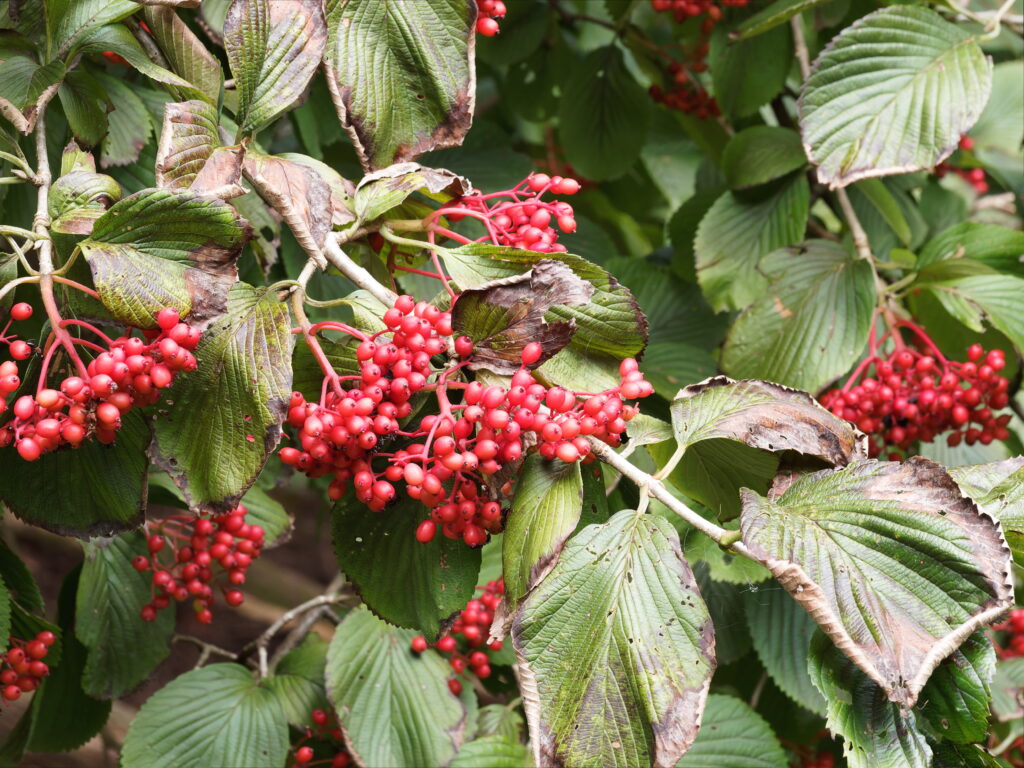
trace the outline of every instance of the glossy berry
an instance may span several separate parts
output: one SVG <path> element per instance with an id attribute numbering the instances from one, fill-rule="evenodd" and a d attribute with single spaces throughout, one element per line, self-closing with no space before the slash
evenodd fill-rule
<path id="1" fill-rule="evenodd" d="M 12 306 L 10 312 L 10 317 L 16 321 L 25 321 L 32 317 L 33 309 L 31 305 L 23 301 Z"/>

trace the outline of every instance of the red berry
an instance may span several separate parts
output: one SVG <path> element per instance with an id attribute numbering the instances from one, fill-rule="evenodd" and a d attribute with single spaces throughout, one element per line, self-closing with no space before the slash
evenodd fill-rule
<path id="1" fill-rule="evenodd" d="M 417 654 L 425 652 L 428 647 L 428 645 L 424 637 L 418 636 L 411 641 L 411 650 Z"/>
<path id="2" fill-rule="evenodd" d="M 308 746 L 303 746 L 295 751 L 295 761 L 300 764 L 304 764 L 310 762 L 314 756 L 314 750 Z"/>

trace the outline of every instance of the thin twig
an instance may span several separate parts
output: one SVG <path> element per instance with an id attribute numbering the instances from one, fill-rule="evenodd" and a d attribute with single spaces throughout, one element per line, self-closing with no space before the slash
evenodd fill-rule
<path id="1" fill-rule="evenodd" d="M 798 14 L 790 19 L 795 52 L 798 61 L 801 74 L 801 80 L 805 81 L 811 76 L 811 67 L 809 53 L 804 34 L 803 27 L 802 16 Z"/>
<path id="2" fill-rule="evenodd" d="M 176 633 L 172 638 L 172 642 L 186 642 L 194 644 L 199 648 L 201 652 L 196 664 L 195 668 L 202 666 L 208 659 L 211 654 L 234 660 L 238 657 L 235 653 L 190 635 Z"/>
<path id="3" fill-rule="evenodd" d="M 291 609 L 285 613 L 265 630 L 260 636 L 246 645 L 239 654 L 240 658 L 249 655 L 254 649 L 258 653 L 260 677 L 266 677 L 268 672 L 267 653 L 267 647 L 275 635 L 285 626 L 296 618 L 310 610 L 339 603 L 343 599 L 338 595 L 321 594 Z"/>
<path id="4" fill-rule="evenodd" d="M 594 438 L 588 438 L 593 454 L 636 484 L 641 490 L 659 501 L 689 524 L 708 536 L 721 545 L 728 547 L 733 551 L 750 559 L 756 560 L 748 548 L 741 542 L 736 540 L 737 532 L 722 528 L 701 516 L 669 492 L 662 482 L 648 474 L 620 456 L 616 451 L 606 444 Z"/>
<path id="5" fill-rule="evenodd" d="M 330 610 L 327 606 L 308 612 L 297 625 L 293 628 L 279 645 L 270 659 L 269 668 L 274 669 L 283 657 L 300 643 L 310 631 L 314 624 Z M 335 597 L 339 596 L 345 584 L 345 577 L 339 572 L 325 590 L 324 595 Z"/>
<path id="6" fill-rule="evenodd" d="M 370 293 L 379 301 L 387 306 L 392 306 L 397 299 L 398 295 L 378 282 L 367 270 L 357 264 L 341 249 L 336 236 L 329 236 L 326 240 L 324 254 L 329 262 L 358 287 Z"/>

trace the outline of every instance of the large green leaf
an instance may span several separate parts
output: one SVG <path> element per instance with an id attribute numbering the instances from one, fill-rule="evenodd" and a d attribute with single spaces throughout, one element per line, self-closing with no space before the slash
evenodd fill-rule
<path id="1" fill-rule="evenodd" d="M 535 758 L 538 765 L 673 765 L 695 739 L 714 666 L 713 627 L 673 528 L 663 519 L 625 509 L 603 525 L 590 525 L 569 541 L 550 575 L 529 595 L 515 615 L 512 630 Z"/>
<path id="2" fill-rule="evenodd" d="M 217 109 L 205 101 L 196 99 L 182 102 L 172 102 L 165 105 L 164 116 L 157 155 L 156 172 L 157 185 L 162 188 L 186 189 L 194 183 L 214 151 L 221 143 L 218 131 L 219 122 Z"/>
<path id="3" fill-rule="evenodd" d="M 844 246 L 825 240 L 813 240 L 803 245 L 774 252 L 761 260 L 760 271 L 769 280 L 765 294 L 740 315 L 731 328 L 722 351 L 721 366 L 724 371 L 739 378 L 763 378 L 808 391 L 816 391 L 849 369 L 860 356 L 868 339 L 875 302 L 875 292 L 871 265 L 865 260 L 854 257 Z"/>
<path id="4" fill-rule="evenodd" d="M 321 677 L 321 681 L 317 682 L 298 675 L 284 674 L 277 673 L 266 680 L 266 686 L 276 697 L 288 722 L 298 728 L 308 728 L 314 726 L 311 715 L 315 709 L 327 710 L 329 706 Z"/>
<path id="5" fill-rule="evenodd" d="M 87 663 L 87 649 L 73 636 L 76 619 L 75 595 L 79 584 L 80 570 L 76 568 L 63 582 L 58 602 L 58 621 L 62 631 L 62 651 L 60 663 L 55 666 L 33 697 L 31 708 L 32 728 L 26 747 L 33 752 L 62 752 L 76 749 L 98 733 L 107 721 L 111 708 L 111 702 L 97 700 L 86 693 L 83 683 L 83 672 Z"/>
<path id="6" fill-rule="evenodd" d="M 134 690 L 169 654 L 169 643 L 175 625 L 174 610 L 159 611 L 154 622 L 143 621 L 140 615 L 142 607 L 150 602 L 152 587 L 148 575 L 136 571 L 132 565 L 133 556 L 148 556 L 147 537 L 143 531 L 137 530 L 111 538 L 91 540 L 85 544 L 85 557 L 77 593 L 75 634 L 89 650 L 82 676 L 82 687 L 89 695 L 102 699 L 118 698 Z"/>
<path id="7" fill-rule="evenodd" d="M 286 761 L 289 742 L 287 722 L 278 700 L 265 683 L 259 683 L 248 669 L 238 664 L 220 663 L 192 670 L 176 678 L 147 700 L 128 729 L 121 756 L 123 768 L 208 768 L 212 766 L 227 768 L 280 768 Z"/>
<path id="8" fill-rule="evenodd" d="M 204 333 L 196 352 L 198 370 L 179 378 L 166 394 L 167 403 L 158 411 L 152 455 L 155 462 L 169 474 L 182 491 L 191 509 L 232 510 L 260 473 L 268 457 L 278 443 L 291 391 L 291 338 L 289 313 L 274 293 L 239 282 L 230 290 L 226 314 L 215 321 Z"/>
<path id="9" fill-rule="evenodd" d="M 471 125 L 475 98 L 474 50 L 476 9 L 472 0 L 439 0 L 429 3 L 408 3 L 329 0 L 326 4 L 329 40 L 325 57 L 327 80 L 342 123 L 350 133 L 366 170 L 384 167 L 403 160 L 410 160 L 432 149 L 459 145 Z"/>
<path id="10" fill-rule="evenodd" d="M 465 744 L 450 764 L 451 768 L 532 768 L 533 764 L 525 746 L 504 736 L 490 735 L 477 738 Z"/>
<path id="11" fill-rule="evenodd" d="M 583 484 L 579 464 L 542 459 L 537 453 L 527 459 L 517 482 L 516 491 L 507 520 L 502 550 L 505 593 L 508 600 L 514 604 L 545 577 L 554 565 L 566 541 L 578 525 L 583 505 Z"/>
<path id="12" fill-rule="evenodd" d="M 724 114 L 730 118 L 738 118 L 756 113 L 759 108 L 777 96 L 784 86 L 793 58 L 793 45 L 790 29 L 786 26 L 777 26 L 756 37 L 738 40 L 732 39 L 727 26 L 718 24 L 711 36 L 708 63 L 712 78 L 715 99 Z"/>
<path id="13" fill-rule="evenodd" d="M 626 67 L 621 50 L 615 44 L 592 51 L 582 62 L 575 65 L 563 87 L 559 120 L 559 136 L 569 162 L 585 178 L 598 180 L 614 178 L 623 175 L 637 159 L 643 146 L 651 111 L 651 100 Z"/>
<path id="14" fill-rule="evenodd" d="M 11 56 L 0 63 L 0 112 L 16 129 L 25 134 L 30 133 L 34 128 L 41 106 L 46 104 L 56 92 L 66 73 L 65 65 L 59 61 L 52 61 L 42 66 L 27 55 Z"/>
<path id="15" fill-rule="evenodd" d="M 153 128 L 146 105 L 131 87 L 120 79 L 107 75 L 97 75 L 114 109 L 108 116 L 108 132 L 101 143 L 101 165 L 104 167 L 128 165 L 137 161 L 142 150 L 150 140 Z"/>
<path id="16" fill-rule="evenodd" d="M 81 53 L 101 53 L 107 51 L 115 53 L 123 58 L 136 69 L 152 79 L 170 86 L 185 87 L 189 86 L 189 82 L 155 63 L 151 60 L 138 41 L 124 24 L 109 24 L 91 29 L 76 46 L 76 50 Z"/>
<path id="17" fill-rule="evenodd" d="M 739 132 L 731 138 L 723 153 L 722 160 L 722 171 L 732 189 L 751 187 L 779 178 L 804 166 L 807 162 L 798 134 L 791 129 L 769 126 L 756 126 Z"/>
<path id="18" fill-rule="evenodd" d="M 715 694 L 708 697 L 699 734 L 692 746 L 677 764 L 677 768 L 787 768 L 786 757 L 772 729 L 764 719 L 740 699 L 730 696 Z"/>
<path id="19" fill-rule="evenodd" d="M 989 730 L 990 683 L 996 670 L 996 655 L 992 643 L 983 630 L 978 630 L 936 668 L 921 694 L 920 716 L 926 719 L 944 740 L 967 744 L 984 741 Z"/>
<path id="20" fill-rule="evenodd" d="M 34 462 L 24 462 L 16 454 L 14 447 L 0 448 L 0 498 L 11 512 L 23 520 L 63 535 L 85 538 L 116 533 L 136 526 L 141 522 L 145 507 L 148 464 L 146 453 L 151 437 L 149 426 L 140 411 L 132 411 L 124 415 L 113 448 L 90 440 L 76 450 L 47 453 Z"/>
<path id="21" fill-rule="evenodd" d="M 43 0 L 46 19 L 48 60 L 62 57 L 73 47 L 96 28 L 126 17 L 138 10 L 138 5 L 130 0 Z"/>
<path id="22" fill-rule="evenodd" d="M 170 89 L 177 99 L 200 99 L 216 105 L 220 99 L 223 80 L 223 73 L 220 61 L 212 54 L 184 20 L 171 8 L 156 6 L 147 6 L 143 11 L 143 16 L 150 28 L 150 32 L 172 69 L 186 81 L 186 85 L 179 85 Z"/>
<path id="23" fill-rule="evenodd" d="M 224 23 L 224 46 L 235 81 L 239 107 L 234 114 L 241 133 L 251 134 L 268 124 L 301 96 L 320 63 L 327 43 L 327 32 L 321 0 L 234 0 L 228 10 Z"/>
<path id="24" fill-rule="evenodd" d="M 735 31 L 736 37 L 741 40 L 759 35 L 787 21 L 793 17 L 826 1 L 827 0 L 777 0 L 748 18 L 738 25 Z"/>
<path id="25" fill-rule="evenodd" d="M 932 752 L 917 724 L 917 716 L 913 710 L 904 710 L 897 704 L 887 700 L 885 691 L 839 651 L 820 631 L 813 636 L 808 666 L 812 680 L 827 702 L 827 723 L 830 731 L 845 738 L 844 751 L 849 768 L 930 768 Z"/>
<path id="26" fill-rule="evenodd" d="M 968 258 L 1003 272 L 1024 276 L 1024 266 L 1020 258 L 1024 251 L 1024 232 L 1000 226 L 969 221 L 963 221 L 940 233 L 923 247 L 917 258 L 917 267 L 922 268 L 941 259 Z"/>
<path id="27" fill-rule="evenodd" d="M 725 192 L 712 206 L 701 221 L 694 243 L 698 280 L 706 298 L 715 310 L 742 309 L 760 297 L 766 290 L 769 281 L 756 269 L 763 255 L 803 240 L 809 209 L 809 187 L 803 174 L 782 183 L 770 196 L 754 201 L 741 200 L 734 192 Z"/>
<path id="28" fill-rule="evenodd" d="M 110 102 L 103 87 L 89 69 L 81 67 L 68 71 L 57 92 L 62 109 L 72 134 L 79 144 L 89 148 L 98 146 L 108 129 L 107 113 L 110 107 Z"/>
<path id="29" fill-rule="evenodd" d="M 858 179 L 902 173 L 930 168 L 953 152 L 961 136 L 976 122 L 988 98 L 991 84 L 991 65 L 974 36 L 925 7 L 900 5 L 881 9 L 863 17 L 834 37 L 814 65 L 813 72 L 804 85 L 799 104 L 801 126 L 805 150 L 817 166 L 820 182 L 840 188 Z"/>
<path id="30" fill-rule="evenodd" d="M 810 642 L 817 626 L 803 608 L 782 589 L 768 588 L 749 592 L 746 596 L 746 616 L 754 648 L 765 669 L 779 688 L 796 703 L 817 714 L 824 715 L 826 703 L 812 682 L 807 669 Z"/>
<path id="31" fill-rule="evenodd" d="M 224 312 L 228 290 L 237 278 L 236 261 L 247 238 L 245 223 L 231 206 L 221 201 L 201 197 L 192 192 L 150 188 L 121 200 L 95 222 L 91 236 L 80 243 L 102 301 L 119 321 L 141 328 L 156 328 L 155 313 L 166 307 L 177 308 L 182 316 L 190 315 L 189 322 L 202 322 Z"/>
<path id="32" fill-rule="evenodd" d="M 1001 461 L 985 464 L 956 467 L 949 470 L 951 475 L 966 495 L 970 496 L 982 511 L 990 515 L 999 522 L 1015 558 L 1024 564 L 1024 457 L 1015 457 Z"/>
<path id="33" fill-rule="evenodd" d="M 464 608 L 475 592 L 481 557 L 479 549 L 471 549 L 461 539 L 451 540 L 439 532 L 430 543 L 422 543 L 414 536 L 418 523 L 430 517 L 425 507 L 417 501 L 406 499 L 376 515 L 351 497 L 336 505 L 332 517 L 332 536 L 339 566 L 359 592 L 366 605 L 378 616 L 395 625 L 416 629 L 432 640 L 447 627 L 449 618 Z"/>
<path id="34" fill-rule="evenodd" d="M 981 333 L 987 323 L 1007 336 L 1018 350 L 1024 350 L 1024 315 L 1020 311 L 1020 298 L 1024 289 L 1024 278 L 1000 273 L 978 262 L 963 258 L 938 262 L 921 271 L 916 286 L 931 293 L 951 315 L 972 330 Z"/>
<path id="35" fill-rule="evenodd" d="M 926 459 L 914 456 L 905 463 L 866 461 L 854 462 L 844 468 L 803 475 L 768 499 L 744 489 L 741 523 L 744 543 L 808 612 L 843 652 L 874 681 L 893 702 L 912 707 L 935 667 L 979 627 L 993 620 L 1013 602 L 1009 552 L 997 525 L 968 499 L 942 467 Z"/>
<path id="36" fill-rule="evenodd" d="M 449 690 L 445 682 L 451 668 L 434 650 L 418 654 L 411 653 L 409 645 L 416 632 L 390 628 L 363 608 L 357 608 L 350 613 L 337 629 L 328 650 L 326 677 L 328 693 L 346 737 L 346 744 L 360 764 L 376 766 L 420 766 L 449 764 L 462 743 L 466 726 L 466 712 L 462 703 Z"/>

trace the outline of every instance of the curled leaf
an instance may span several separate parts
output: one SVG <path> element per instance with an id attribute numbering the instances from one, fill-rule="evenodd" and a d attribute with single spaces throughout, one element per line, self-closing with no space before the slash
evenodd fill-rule
<path id="1" fill-rule="evenodd" d="M 487 369 L 499 374 L 512 374 L 521 367 L 521 353 L 526 345 L 533 342 L 540 343 L 542 348 L 541 362 L 551 358 L 569 344 L 575 332 L 575 320 L 547 322 L 544 314 L 554 306 L 584 306 L 594 293 L 594 286 L 577 276 L 569 266 L 555 260 L 543 260 L 521 275 L 500 279 L 461 293 L 452 310 L 452 324 L 457 334 L 467 334 L 474 342 L 474 352 L 469 367 L 474 370 Z"/>

